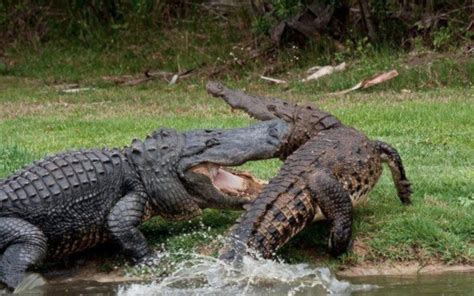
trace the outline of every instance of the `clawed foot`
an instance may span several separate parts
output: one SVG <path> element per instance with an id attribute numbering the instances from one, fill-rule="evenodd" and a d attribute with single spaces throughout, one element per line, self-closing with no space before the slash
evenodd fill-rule
<path id="1" fill-rule="evenodd" d="M 353 244 L 353 240 L 352 239 L 346 240 L 348 239 L 338 237 L 335 233 L 330 233 L 329 241 L 328 243 L 329 253 L 334 257 L 338 257 L 345 253 L 346 252 L 352 249 Z"/>
<path id="2" fill-rule="evenodd" d="M 46 281 L 40 274 L 36 273 L 27 273 L 23 279 L 21 281 L 15 288 L 13 293 L 16 294 L 24 293 L 28 293 L 33 290 L 46 284 Z"/>

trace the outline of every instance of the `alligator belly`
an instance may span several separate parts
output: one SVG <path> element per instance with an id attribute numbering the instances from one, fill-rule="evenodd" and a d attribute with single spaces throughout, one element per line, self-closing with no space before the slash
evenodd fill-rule
<path id="1" fill-rule="evenodd" d="M 110 235 L 103 229 L 91 229 L 88 231 L 83 231 L 83 232 L 70 235 L 66 235 L 61 238 L 55 238 L 51 240 L 48 240 L 48 247 L 47 258 L 59 258 L 78 252 L 88 249 L 105 242 L 110 239 Z"/>

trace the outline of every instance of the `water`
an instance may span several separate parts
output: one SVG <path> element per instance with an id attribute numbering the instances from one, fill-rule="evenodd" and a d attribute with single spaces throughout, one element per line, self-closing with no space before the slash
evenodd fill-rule
<path id="1" fill-rule="evenodd" d="M 402 276 L 379 276 L 350 278 L 351 283 L 361 283 L 377 285 L 380 288 L 362 292 L 354 292 L 353 295 L 368 296 L 395 296 L 404 295 L 409 296 L 432 295 L 445 295 L 474 296 L 474 273 L 467 273 L 449 273 L 434 275 Z"/>
<path id="2" fill-rule="evenodd" d="M 146 295 L 222 295 L 225 290 L 225 295 L 325 295 L 329 294 L 342 295 L 349 295 L 355 291 L 371 289 L 375 286 L 365 285 L 352 285 L 348 282 L 337 280 L 327 268 L 313 268 L 306 264 L 296 264 L 292 265 L 265 259 L 254 259 L 250 257 L 244 257 L 242 265 L 237 268 L 212 257 L 194 254 L 191 259 L 184 261 L 177 266 L 174 272 L 162 279 L 148 284 L 133 284 L 120 287 L 117 294 L 121 296 Z"/>
<path id="3" fill-rule="evenodd" d="M 243 263 L 237 268 L 212 257 L 198 254 L 186 254 L 188 259 L 172 265 L 172 272 L 151 282 L 141 283 L 103 283 L 80 281 L 56 284 L 48 284 L 42 287 L 31 290 L 20 295 L 45 295 L 49 296 L 64 295 L 114 295 L 123 296 L 146 295 L 224 295 L 228 296 L 239 295 L 359 295 L 369 296 L 382 295 L 388 296 L 393 295 L 474 295 L 474 273 L 455 273 L 439 275 L 429 275 L 405 277 L 395 276 L 376 276 L 351 278 L 344 280 L 339 280 L 334 277 L 327 268 L 320 268 L 312 267 L 306 264 L 288 264 L 271 260 L 260 259 L 256 260 L 250 257 L 245 257 Z M 185 254 L 168 254 L 166 259 L 173 260 L 173 256 Z"/>

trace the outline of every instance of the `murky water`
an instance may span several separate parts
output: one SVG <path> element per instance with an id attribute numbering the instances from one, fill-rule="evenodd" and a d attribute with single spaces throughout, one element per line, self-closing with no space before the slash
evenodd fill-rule
<path id="1" fill-rule="evenodd" d="M 74 282 L 58 284 L 50 284 L 21 294 L 26 295 L 117 295 L 121 296 L 144 295 L 299 295 L 409 295 L 417 296 L 422 295 L 474 295 L 474 273 L 466 273 L 404 277 L 386 276 L 379 276 L 352 278 L 345 280 L 338 280 L 331 274 L 327 268 L 317 268 L 304 264 L 288 264 L 267 260 L 256 260 L 249 257 L 245 258 L 243 264 L 237 268 L 212 257 L 194 254 L 189 259 L 175 265 L 172 272 L 166 276 L 147 283 L 118 283 Z"/>
<path id="2" fill-rule="evenodd" d="M 434 275 L 402 276 L 378 276 L 351 278 L 350 281 L 355 284 L 359 283 L 372 284 L 380 287 L 373 290 L 361 292 L 355 292 L 351 295 L 376 296 L 395 296 L 404 295 L 409 296 L 432 295 L 454 295 L 465 296 L 474 295 L 474 273 L 464 273 L 449 273 Z"/>

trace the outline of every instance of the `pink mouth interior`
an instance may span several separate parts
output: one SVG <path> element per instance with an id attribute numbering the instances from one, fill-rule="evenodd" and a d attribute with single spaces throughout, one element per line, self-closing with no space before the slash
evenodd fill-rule
<path id="1" fill-rule="evenodd" d="M 255 178 L 247 172 L 243 172 L 219 166 L 214 164 L 207 163 L 205 164 L 201 164 L 192 168 L 193 171 L 205 175 L 209 177 L 214 187 L 216 187 L 219 191 L 232 196 L 239 196 L 246 195 L 256 197 L 262 189 L 264 182 Z"/>

